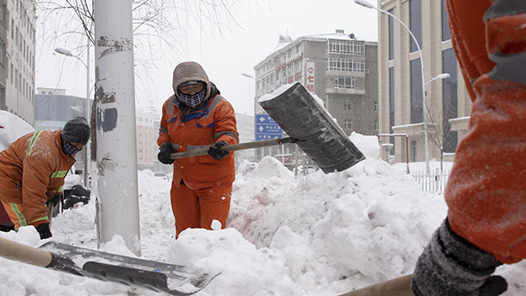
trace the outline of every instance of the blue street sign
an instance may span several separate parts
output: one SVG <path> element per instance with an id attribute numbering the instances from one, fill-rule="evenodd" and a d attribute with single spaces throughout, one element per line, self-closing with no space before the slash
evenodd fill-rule
<path id="1" fill-rule="evenodd" d="M 265 140 L 277 138 L 281 138 L 283 135 L 283 131 L 279 125 L 267 114 L 255 114 L 255 140 L 257 141 L 261 140 Z"/>

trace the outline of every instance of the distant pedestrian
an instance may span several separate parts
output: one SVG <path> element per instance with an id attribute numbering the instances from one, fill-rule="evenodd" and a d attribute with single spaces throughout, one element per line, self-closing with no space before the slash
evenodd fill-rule
<path id="1" fill-rule="evenodd" d="M 468 131 L 456 150 L 454 164 L 444 195 L 448 206 L 448 216 L 436 232 L 420 257 L 412 278 L 412 290 L 416 296 L 498 295 L 507 290 L 506 279 L 492 275 L 496 268 L 503 263 L 511 264 L 526 258 L 526 191 L 523 186 L 526 168 L 526 0 L 446 0 L 452 41 L 473 104 Z"/>
<path id="2" fill-rule="evenodd" d="M 165 164 L 173 164 L 173 177 L 170 195 L 173 214 L 175 218 L 176 239 L 183 230 L 190 228 L 203 228 L 208 229 L 225 228 L 226 221 L 229 213 L 232 190 L 232 184 L 235 178 L 235 169 L 234 154 L 219 149 L 228 145 L 235 144 L 239 142 L 234 109 L 228 101 L 220 95 L 220 91 L 209 79 L 203 68 L 197 62 L 183 62 L 176 67 L 173 73 L 173 85 L 174 95 L 167 99 L 163 105 L 159 136 L 157 142 L 160 147 L 158 155 L 159 161 Z M 171 153 L 188 151 L 209 146 L 208 155 L 178 159 L 174 161 L 169 157 Z"/>
<path id="3" fill-rule="evenodd" d="M 46 203 L 62 192 L 65 177 L 69 170 L 76 161 L 75 156 L 88 142 L 90 135 L 90 128 L 85 118 L 77 117 L 66 123 L 62 130 L 46 130 L 32 132 L 21 137 L 0 153 L 0 200 L 16 231 L 23 226 L 31 225 L 35 227 L 43 240 L 52 236 L 50 229 L 50 218 Z"/>

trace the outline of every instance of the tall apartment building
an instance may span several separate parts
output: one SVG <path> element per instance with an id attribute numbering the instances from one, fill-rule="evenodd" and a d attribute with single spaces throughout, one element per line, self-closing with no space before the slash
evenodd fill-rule
<path id="1" fill-rule="evenodd" d="M 361 40 L 352 34 L 345 34 L 344 30 L 336 30 L 335 33 L 299 37 L 295 40 L 281 36 L 277 47 L 270 55 L 254 67 L 256 75 L 256 101 L 264 94 L 269 93 L 285 84 L 290 84 L 299 81 L 310 91 L 323 101 L 327 110 L 349 136 L 353 131 L 366 135 L 378 135 L 378 81 L 377 42 Z M 265 155 L 276 155 L 281 147 L 273 147 L 259 154 Z M 263 109 L 256 103 L 255 108 L 255 114 L 264 114 Z M 283 153 L 291 153 L 294 145 L 290 145 Z M 305 124 L 309 124 L 309 118 L 305 118 Z"/>
<path id="2" fill-rule="evenodd" d="M 32 125 L 34 124 L 35 116 L 35 55 L 36 10 L 34 0 L 0 0 L 0 108 L 8 111 L 22 118 Z"/>
<path id="3" fill-rule="evenodd" d="M 408 157 L 411 162 L 426 160 L 424 116 L 428 127 L 428 147 L 429 159 L 440 159 L 443 150 L 446 160 L 451 160 L 459 140 L 465 135 L 471 108 L 471 103 L 462 78 L 452 46 L 444 0 L 383 0 L 377 2 L 378 7 L 394 15 L 407 25 L 417 40 L 421 48 L 420 52 L 409 33 L 397 20 L 387 14 L 379 12 L 378 18 L 379 38 L 378 58 L 379 70 L 379 113 L 380 134 L 384 135 L 389 134 L 398 136 L 380 138 L 384 142 L 390 142 L 395 145 L 391 152 L 395 162 L 406 162 Z M 425 92 L 423 94 L 420 53 L 423 58 Z M 444 72 L 451 76 L 446 79 L 433 79 Z M 424 100 L 427 110 L 423 110 Z"/>

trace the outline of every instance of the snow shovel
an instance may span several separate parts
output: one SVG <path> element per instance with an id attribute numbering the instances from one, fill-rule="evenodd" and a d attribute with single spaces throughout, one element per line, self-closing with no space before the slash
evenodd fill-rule
<path id="1" fill-rule="evenodd" d="M 290 137 L 230 145 L 221 147 L 222 150 L 231 151 L 277 145 L 285 143 L 296 143 L 316 164 L 324 173 L 346 170 L 365 158 L 359 149 L 354 145 L 346 134 L 325 109 L 316 102 L 314 98 L 301 83 L 297 82 L 283 91 L 279 90 L 267 96 L 263 101 L 260 97 L 259 104 Z M 193 151 L 170 154 L 172 159 L 203 155 L 207 155 L 207 148 Z"/>
<path id="2" fill-rule="evenodd" d="M 0 256 L 13 260 L 33 265 L 52 269 L 76 275 L 94 278 L 99 280 L 120 283 L 125 285 L 146 288 L 158 292 L 163 292 L 173 295 L 191 295 L 205 288 L 219 273 L 210 274 L 196 268 L 185 266 L 168 264 L 136 258 L 124 256 L 88 249 L 77 247 L 56 242 L 48 242 L 38 248 L 35 248 L 0 238 Z"/>
<path id="3" fill-rule="evenodd" d="M 353 291 L 338 295 L 339 296 L 414 296 L 411 289 L 411 283 L 412 275 L 407 275 L 405 276 L 399 277 L 388 281 L 376 284 Z"/>

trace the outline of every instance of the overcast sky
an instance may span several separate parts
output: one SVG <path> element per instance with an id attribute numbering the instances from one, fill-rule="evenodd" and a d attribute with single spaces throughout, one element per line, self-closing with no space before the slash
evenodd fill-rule
<path id="1" fill-rule="evenodd" d="M 293 39 L 307 35 L 332 33 L 337 29 L 344 29 L 346 34 L 353 33 L 358 39 L 377 40 L 377 12 L 355 4 L 353 0 L 246 0 L 244 1 L 230 1 L 237 5 L 230 9 L 237 22 L 233 22 L 224 17 L 225 23 L 220 32 L 214 24 L 198 24 L 197 20 L 190 19 L 184 22 L 186 36 L 174 41 L 174 46 L 183 50 L 164 49 L 164 56 L 156 58 L 146 74 L 143 65 L 136 66 L 136 94 L 137 108 L 147 107 L 150 102 L 160 110 L 162 103 L 172 94 L 171 81 L 173 68 L 180 62 L 190 60 L 199 62 L 206 70 L 210 79 L 218 86 L 223 96 L 231 102 L 238 113 L 253 114 L 255 81 L 240 74 L 245 73 L 255 76 L 253 67 L 272 53 L 278 42 L 280 35 L 289 36 Z M 67 41 L 38 38 L 37 43 L 36 66 L 36 87 L 46 87 L 67 89 L 65 94 L 86 97 L 86 68 L 79 60 L 54 53 L 54 48 L 59 47 L 71 49 L 74 54 L 78 54 Z M 91 76 L 94 76 L 93 48 L 92 47 Z M 85 62 L 85 54 L 78 57 Z"/>

